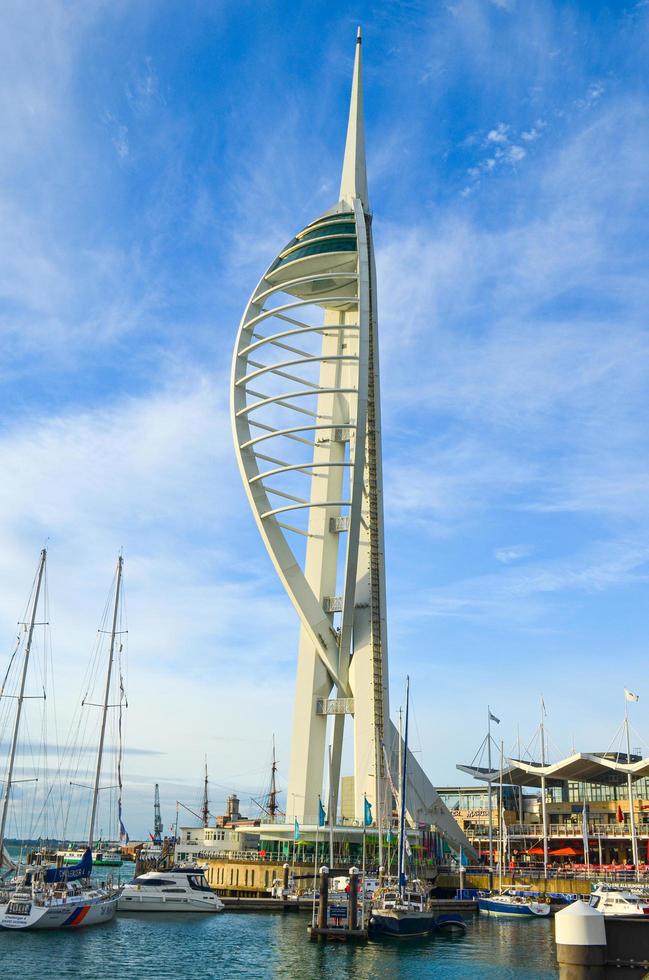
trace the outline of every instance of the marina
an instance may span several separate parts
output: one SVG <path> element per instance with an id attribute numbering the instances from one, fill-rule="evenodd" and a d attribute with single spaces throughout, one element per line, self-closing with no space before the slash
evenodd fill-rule
<path id="1" fill-rule="evenodd" d="M 431 939 L 413 940 L 405 944 L 373 940 L 361 945 L 350 943 L 311 943 L 306 940 L 305 915 L 226 914 L 222 915 L 178 917 L 162 915 L 117 917 L 110 925 L 75 936 L 61 932 L 47 934 L 32 933 L 17 946 L 16 937 L 0 932 L 0 957 L 11 955 L 13 965 L 23 972 L 46 970 L 54 951 L 58 958 L 74 957 L 79 978 L 90 980 L 96 975 L 96 961 L 101 961 L 116 974 L 125 960 L 129 962 L 129 975 L 135 978 L 182 976 L 194 980 L 205 976 L 205 963 L 210 963 L 210 975 L 219 980 L 237 976 L 297 977 L 323 974 L 338 980 L 354 975 L 372 980 L 405 973 L 416 980 L 434 976 L 447 980 L 467 980 L 471 976 L 548 980 L 559 976 L 550 924 L 537 922 L 531 931 L 527 923 L 502 923 L 477 917 L 471 920 L 467 935 L 459 940 L 441 934 Z"/>
<path id="2" fill-rule="evenodd" d="M 171 978 L 264 978 L 500 980 L 645 980 L 649 975 L 649 745 L 640 731 L 645 661 L 621 656 L 610 678 L 592 661 L 589 698 L 583 681 L 567 683 L 548 651 L 580 619 L 572 604 L 562 620 L 549 612 L 567 532 L 563 527 L 546 572 L 527 572 L 507 594 L 521 600 L 521 616 L 488 591 L 543 548 L 545 522 L 532 548 L 514 528 L 554 520 L 555 498 L 513 503 L 513 484 L 505 491 L 507 518 L 492 542 L 488 522 L 453 596 L 442 573 L 453 566 L 451 524 L 469 527 L 475 492 L 437 528 L 431 514 L 457 492 L 435 485 L 442 458 L 459 454 L 460 427 L 435 400 L 458 353 L 439 354 L 448 311 L 428 294 L 445 275 L 446 245 L 426 252 L 413 222 L 409 242 L 381 214 L 389 195 L 374 115 L 369 133 L 380 205 L 370 206 L 366 143 L 363 30 L 349 36 L 347 91 L 323 123 L 325 81 L 340 52 L 310 66 L 319 87 L 315 106 L 294 109 L 308 138 L 271 123 L 267 166 L 282 177 L 282 214 L 243 170 L 224 208 L 235 231 L 220 229 L 221 268 L 215 294 L 237 279 L 226 304 L 228 329 L 203 356 L 224 378 L 217 395 L 193 376 L 186 415 L 174 404 L 153 438 L 132 424 L 91 452 L 89 486 L 98 499 L 124 458 L 133 469 L 162 451 L 165 472 L 151 492 L 136 473 L 138 505 L 110 504 L 110 539 L 134 522 L 129 549 L 120 546 L 100 617 L 94 608 L 105 557 L 92 554 L 93 586 L 75 566 L 83 526 L 68 522 L 69 554 L 50 571 L 50 537 L 43 534 L 30 590 L 25 553 L 12 554 L 7 608 L 21 585 L 27 602 L 0 670 L 0 959 L 8 976 Z M 537 110 L 535 123 L 498 122 L 465 137 L 444 155 L 484 153 L 453 192 L 470 214 L 472 196 L 538 151 L 564 110 L 549 124 Z M 228 552 L 196 530 L 184 470 L 194 455 L 214 468 L 217 456 L 202 427 L 206 400 L 225 417 L 227 394 L 232 443 L 226 466 L 218 456 L 219 533 L 235 532 Z M 173 96 L 169 78 L 161 86 L 147 53 L 146 80 L 127 79 L 128 126 L 106 108 L 102 117 L 125 178 L 146 141 L 137 130 Z M 438 192 L 412 165 L 411 142 L 398 136 L 404 176 L 418 222 Z M 175 239 L 214 232 L 217 209 L 203 187 Z M 423 376 L 412 360 L 410 310 L 419 289 L 426 293 L 415 319 L 432 321 L 416 361 L 439 345 Z M 513 635 L 542 647 L 543 658 L 517 654 L 515 671 L 500 661 L 499 641 Z M 328 131 L 317 192 L 292 178 L 314 166 L 315 132 Z M 369 104 L 385 96 L 381 56 L 371 48 Z M 479 335 L 482 301 L 468 292 L 460 328 Z M 567 100 L 575 113 L 593 110 L 605 90 Z M 498 620 L 499 639 L 484 655 L 482 621 Z M 389 331 L 381 342 L 380 282 L 386 282 Z M 519 16 L 517 5 L 493 0 L 490 16 Z M 598 557 L 591 590 L 605 589 L 607 561 Z M 130 349 L 124 361 L 124 392 L 140 361 Z M 289 101 L 295 80 L 278 72 L 277 95 Z M 201 558 L 184 555 L 193 520 Z M 160 335 L 155 342 L 164 359 L 184 361 Z M 595 643 L 596 626 L 583 619 L 583 644 Z M 130 296 L 114 316 L 120 322 L 137 303 Z M 440 771 L 461 778 L 462 785 L 439 785 Z M 445 11 L 460 21 L 474 0 Z M 127 620 L 127 583 L 134 596 L 135 620 Z M 567 570 L 567 589 L 581 581 L 579 570 Z M 212 65 L 195 89 L 213 84 Z M 208 606 L 210 629 L 195 627 Z M 492 360 L 479 351 L 469 369 Z M 157 505 L 174 483 L 173 502 Z M 210 587 L 197 586 L 209 565 Z M 144 538 L 156 521 L 155 545 Z M 199 336 L 187 329 L 188 352 Z M 222 357 L 231 350 L 229 381 Z M 254 131 L 244 112 L 237 125 Z"/>

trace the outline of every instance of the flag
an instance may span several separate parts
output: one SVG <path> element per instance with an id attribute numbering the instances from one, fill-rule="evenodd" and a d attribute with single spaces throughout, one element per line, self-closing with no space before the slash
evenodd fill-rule
<path id="1" fill-rule="evenodd" d="M 541 697 L 541 704 L 543 715 L 547 715 L 547 712 L 543 697 Z"/>
<path id="2" fill-rule="evenodd" d="M 503 806 L 501 809 L 502 841 L 504 850 L 507 848 L 508 839 L 508 835 L 507 828 L 505 820 L 505 810 Z"/>
<path id="3" fill-rule="evenodd" d="M 386 843 L 391 844 L 396 838 L 394 833 L 393 832 L 391 827 L 388 827 L 386 835 Z"/>
<path id="4" fill-rule="evenodd" d="M 296 818 L 294 820 L 294 841 L 298 841 L 300 838 L 300 831 L 299 824 Z"/>
<path id="5" fill-rule="evenodd" d="M 617 812 L 617 822 L 621 824 L 625 823 L 624 822 L 624 815 L 621 807 L 618 803 Z"/>
<path id="6" fill-rule="evenodd" d="M 318 799 L 319 806 L 318 817 L 318 826 L 322 827 L 325 825 L 326 817 L 326 812 L 324 808 L 320 797 Z"/>
<path id="7" fill-rule="evenodd" d="M 626 700 L 632 702 L 639 702 L 639 695 L 633 693 L 625 688 L 624 692 Z"/>
<path id="8" fill-rule="evenodd" d="M 371 826 L 373 821 L 372 814 L 372 806 L 365 796 L 364 798 L 364 822 L 365 826 Z"/>
<path id="9" fill-rule="evenodd" d="M 494 715 L 490 710 L 489 713 L 489 718 L 490 720 L 496 722 L 494 723 L 500 724 L 500 719 Z"/>
<path id="10" fill-rule="evenodd" d="M 128 844 L 130 839 L 123 822 L 120 815 L 119 819 L 120 837 L 120 843 L 124 845 Z"/>
<path id="11" fill-rule="evenodd" d="M 589 863 L 589 836 L 588 821 L 587 806 L 584 802 L 582 810 L 582 833 L 584 852 L 584 859 L 585 863 Z"/>

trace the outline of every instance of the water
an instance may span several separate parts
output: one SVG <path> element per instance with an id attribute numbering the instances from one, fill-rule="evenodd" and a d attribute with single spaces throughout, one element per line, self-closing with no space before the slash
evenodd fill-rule
<path id="1" fill-rule="evenodd" d="M 120 916 L 108 924 L 76 931 L 14 932 L 0 930 L 0 959 L 3 976 L 76 978 L 94 980 L 97 976 L 179 980 L 228 980 L 235 978 L 326 978 L 332 980 L 419 980 L 433 976 L 438 980 L 482 980 L 543 980 L 559 977 L 555 962 L 552 924 L 548 921 L 500 920 L 476 915 L 470 918 L 466 936 L 457 938 L 436 937 L 426 940 L 384 940 L 363 945 L 309 942 L 305 931 L 310 918 L 304 914 L 226 912 L 215 916 L 157 914 Z"/>

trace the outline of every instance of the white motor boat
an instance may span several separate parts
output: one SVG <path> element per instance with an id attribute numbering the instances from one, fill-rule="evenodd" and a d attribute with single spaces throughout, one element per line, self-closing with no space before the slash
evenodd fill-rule
<path id="1" fill-rule="evenodd" d="M 627 916 L 645 916 L 649 922 L 649 896 L 643 896 L 626 889 L 612 887 L 601 883 L 592 891 L 589 903 L 591 907 L 595 908 L 607 917 Z"/>
<path id="2" fill-rule="evenodd" d="M 202 868 L 191 867 L 189 868 L 174 868 L 168 871 L 157 870 L 146 872 L 124 886 L 118 904 L 118 912 L 197 912 L 210 913 L 223 911 L 225 907 L 218 895 L 210 888 Z"/>

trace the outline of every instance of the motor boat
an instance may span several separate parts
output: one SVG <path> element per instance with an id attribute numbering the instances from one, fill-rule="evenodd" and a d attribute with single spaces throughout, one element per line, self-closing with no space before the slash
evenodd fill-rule
<path id="1" fill-rule="evenodd" d="M 167 870 L 157 870 L 146 872 L 124 886 L 119 899 L 118 912 L 199 912 L 210 913 L 223 911 L 225 907 L 218 895 L 210 888 L 202 868 L 190 867 Z"/>
<path id="2" fill-rule="evenodd" d="M 605 917 L 630 916 L 645 916 L 649 919 L 649 896 L 643 896 L 627 889 L 612 887 L 601 883 L 592 891 L 589 902 L 590 906 L 603 913 Z"/>

